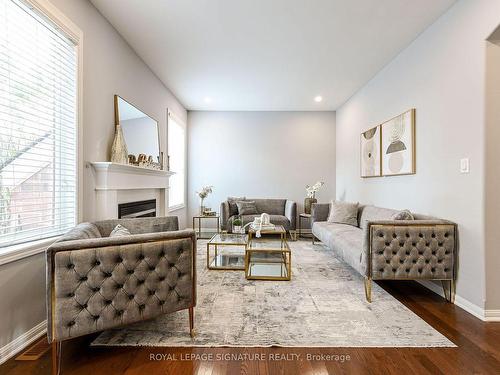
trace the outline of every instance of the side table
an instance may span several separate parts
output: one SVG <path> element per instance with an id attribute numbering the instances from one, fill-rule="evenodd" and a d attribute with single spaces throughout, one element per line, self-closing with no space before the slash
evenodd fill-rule
<path id="1" fill-rule="evenodd" d="M 193 216 L 192 225 L 193 229 L 197 235 L 198 240 L 199 239 L 211 239 L 214 234 L 219 233 L 220 233 L 220 216 L 218 215 L 213 216 L 203 215 L 196 215 L 198 216 Z M 207 232 L 203 237 L 202 226 L 202 220 L 206 220 L 204 219 L 215 219 L 217 223 L 215 233 L 213 232 Z M 198 222 L 198 227 L 197 229 L 195 225 L 196 221 Z"/>
<path id="2" fill-rule="evenodd" d="M 299 214 L 298 225 L 298 237 L 304 237 L 311 238 L 312 236 L 312 232 L 308 233 L 307 232 L 308 236 L 304 236 L 304 230 L 302 226 L 302 220 L 305 220 L 310 223 L 311 221 L 311 214 L 301 213 Z"/>

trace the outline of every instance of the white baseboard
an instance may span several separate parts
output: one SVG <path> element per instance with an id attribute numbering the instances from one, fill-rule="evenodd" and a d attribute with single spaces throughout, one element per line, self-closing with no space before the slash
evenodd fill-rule
<path id="1" fill-rule="evenodd" d="M 9 343 L 4 346 L 0 348 L 0 364 L 2 364 L 37 340 L 41 337 L 46 333 L 47 321 L 45 320 L 40 323 L 26 332 L 19 336 Z"/>
<path id="2" fill-rule="evenodd" d="M 500 322 L 500 310 L 486 310 L 472 303 L 466 299 L 457 294 L 456 293 L 455 300 L 455 305 L 456 305 L 474 316 L 479 319 L 486 322 Z M 417 281 L 422 285 L 427 288 L 444 298 L 444 293 L 441 286 L 429 281 Z"/>

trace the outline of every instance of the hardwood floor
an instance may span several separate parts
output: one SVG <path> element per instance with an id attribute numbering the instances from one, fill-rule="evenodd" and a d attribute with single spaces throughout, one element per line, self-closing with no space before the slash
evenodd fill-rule
<path id="1" fill-rule="evenodd" d="M 456 344 L 458 348 L 214 348 L 93 348 L 88 345 L 94 337 L 73 340 L 63 345 L 62 375 L 136 374 L 202 374 L 207 375 L 230 374 L 387 374 L 500 374 L 500 323 L 484 323 L 456 306 L 446 303 L 443 299 L 414 282 L 384 282 L 379 284 L 413 311 Z M 0 374 L 5 375 L 33 374 L 34 375 L 51 374 L 51 359 L 49 351 L 40 360 L 32 362 L 20 362 L 12 359 L 0 367 Z M 151 360 L 150 355 L 157 356 L 161 360 Z M 258 361 L 258 356 L 265 357 Z"/>

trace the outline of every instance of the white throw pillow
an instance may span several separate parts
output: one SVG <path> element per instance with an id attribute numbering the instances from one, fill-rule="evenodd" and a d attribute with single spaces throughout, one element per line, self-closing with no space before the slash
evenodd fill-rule
<path id="1" fill-rule="evenodd" d="M 126 228 L 124 227 L 120 224 L 118 224 L 113 230 L 110 234 L 109 237 L 118 237 L 131 235 L 130 231 Z"/>

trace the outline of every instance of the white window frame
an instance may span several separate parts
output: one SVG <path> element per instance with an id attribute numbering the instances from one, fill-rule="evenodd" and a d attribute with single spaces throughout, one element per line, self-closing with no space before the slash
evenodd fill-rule
<path id="1" fill-rule="evenodd" d="M 187 138 L 188 136 L 187 131 L 187 127 L 186 122 L 172 112 L 171 110 L 167 109 L 167 129 L 166 133 L 167 139 L 167 154 L 170 155 L 170 150 L 168 150 L 168 144 L 169 130 L 168 130 L 170 118 L 172 118 L 177 123 L 184 129 L 184 182 L 183 203 L 178 205 L 170 206 L 169 192 L 167 193 L 168 197 L 168 211 L 170 212 L 186 208 L 187 192 L 187 152 L 188 154 L 187 145 Z M 176 172 L 174 169 L 172 172 Z"/>
<path id="2" fill-rule="evenodd" d="M 83 205 L 82 201 L 83 183 L 83 149 L 82 145 L 83 103 L 83 31 L 77 26 L 48 0 L 23 0 L 46 17 L 65 33 L 68 38 L 74 43 L 77 56 L 77 91 L 76 95 L 77 99 L 76 138 L 77 149 L 76 162 L 76 200 L 77 204 L 76 213 L 76 218 L 77 222 L 82 222 L 82 209 Z M 57 237 L 48 238 L 10 246 L 0 249 L 0 265 L 12 262 L 44 252 L 48 246 L 54 242 L 57 238 Z"/>

